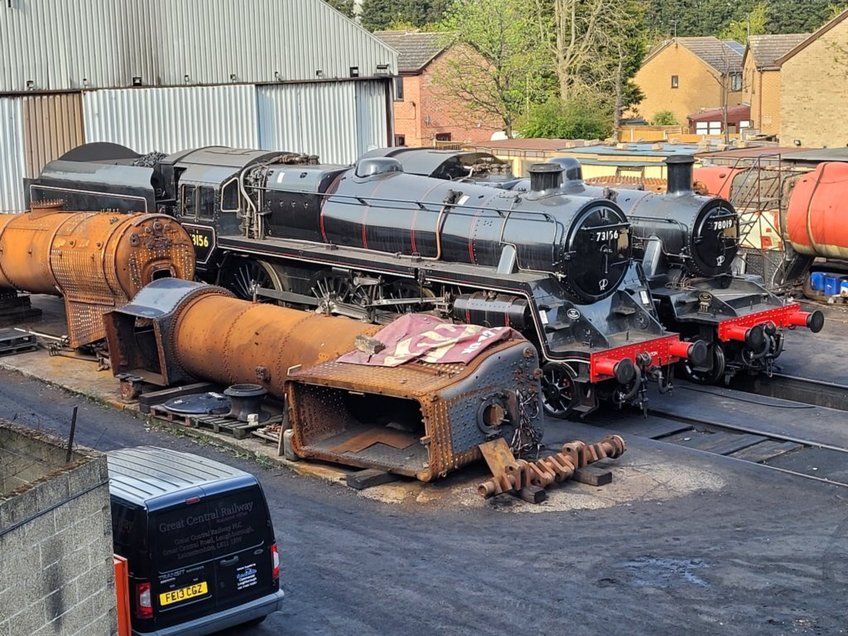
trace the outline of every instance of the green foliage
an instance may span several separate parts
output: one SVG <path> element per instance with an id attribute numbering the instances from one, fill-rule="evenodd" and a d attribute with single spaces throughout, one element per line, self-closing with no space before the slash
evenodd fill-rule
<path id="1" fill-rule="evenodd" d="M 759 2 L 743 20 L 732 20 L 720 33 L 719 38 L 725 40 L 733 40 L 742 44 L 746 44 L 750 35 L 761 35 L 766 33 L 768 18 L 768 5 L 764 2 Z"/>
<path id="2" fill-rule="evenodd" d="M 440 22 L 453 0 L 363 0 L 360 12 L 360 19 L 363 26 L 370 31 L 386 30 L 396 25 L 410 25 L 416 28 L 424 27 Z"/>
<path id="3" fill-rule="evenodd" d="M 526 108 L 528 103 L 546 94 L 545 83 L 551 80 L 549 59 L 544 55 L 537 21 L 535 0 L 458 0 L 449 9 L 440 27 L 450 34 L 453 43 L 457 44 L 445 65 L 433 78 L 434 85 L 452 98 L 462 100 L 468 113 L 499 118 L 507 134 L 511 134 L 515 120 Z"/>
<path id="4" fill-rule="evenodd" d="M 657 111 L 651 121 L 651 125 L 658 126 L 669 126 L 680 125 L 672 111 L 665 110 L 663 111 Z"/>
<path id="5" fill-rule="evenodd" d="M 544 103 L 533 106 L 520 128 L 522 135 L 526 137 L 533 137 L 568 139 L 605 139 L 612 134 L 612 113 L 610 105 L 596 96 L 586 95 L 579 95 L 565 103 L 557 97 L 552 97 Z"/>
<path id="6" fill-rule="evenodd" d="M 736 0 L 732 2 L 725 0 L 648 0 L 647 27 L 656 40 L 673 36 L 699 36 L 716 35 L 729 28 L 732 21 L 747 23 L 747 17 L 758 4 L 765 4 L 767 16 L 764 33 L 793 33 L 812 32 L 833 17 L 834 0 Z M 835 6 L 845 9 L 848 3 L 841 0 Z"/>
<path id="7" fill-rule="evenodd" d="M 354 0 L 324 0 L 331 6 L 346 16 L 350 18 L 354 18 Z"/>

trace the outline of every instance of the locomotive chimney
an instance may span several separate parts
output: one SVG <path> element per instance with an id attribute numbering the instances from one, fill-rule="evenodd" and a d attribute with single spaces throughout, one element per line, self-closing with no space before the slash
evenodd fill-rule
<path id="1" fill-rule="evenodd" d="M 529 166 L 530 180 L 530 188 L 532 192 L 537 193 L 559 189 L 562 181 L 562 174 L 564 170 L 562 166 L 554 163 L 536 163 Z"/>
<path id="2" fill-rule="evenodd" d="M 680 195 L 692 193 L 693 171 L 694 158 L 690 155 L 679 155 L 666 158 L 665 162 L 667 166 L 667 190 L 668 194 Z"/>

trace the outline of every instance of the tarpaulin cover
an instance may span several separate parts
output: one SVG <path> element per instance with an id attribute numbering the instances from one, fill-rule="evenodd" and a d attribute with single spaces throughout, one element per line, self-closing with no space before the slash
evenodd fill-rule
<path id="1" fill-rule="evenodd" d="M 338 358 L 339 362 L 388 367 L 395 367 L 410 361 L 415 360 L 431 363 L 468 363 L 477 355 L 491 345 L 507 339 L 517 332 L 507 327 L 490 328 L 474 325 L 450 323 L 436 317 L 424 314 L 406 314 L 374 334 L 373 338 L 385 345 L 385 349 L 375 354 L 366 353 L 358 350 L 345 354 Z"/>

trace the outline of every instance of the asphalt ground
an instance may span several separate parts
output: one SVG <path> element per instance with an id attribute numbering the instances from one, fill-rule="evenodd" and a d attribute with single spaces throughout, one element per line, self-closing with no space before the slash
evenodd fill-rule
<path id="1" fill-rule="evenodd" d="M 67 437 L 72 406 L 79 405 L 77 442 L 103 450 L 129 445 L 154 444 L 202 454 L 257 473 L 268 496 L 281 552 L 285 608 L 258 627 L 230 632 L 244 634 L 531 634 L 571 632 L 581 634 L 837 634 L 848 631 L 844 595 L 848 574 L 848 489 L 771 471 L 762 467 L 634 437 L 626 454 L 613 464 L 614 483 L 601 488 L 572 483 L 553 489 L 547 503 L 535 507 L 505 495 L 485 502 L 472 489 L 485 472 L 474 467 L 431 486 L 405 482 L 358 493 L 340 485 L 330 471 L 324 479 L 301 475 L 249 450 L 220 446 L 209 436 L 197 440 L 178 430 L 153 427 L 135 415 L 8 370 L 0 370 L 0 417 Z M 599 429 L 623 416 L 597 414 L 590 423 L 547 423 L 549 439 L 572 437 L 593 441 L 607 432 Z M 799 345 L 805 356 L 827 354 L 834 362 L 822 365 L 824 375 L 838 374 L 847 348 L 840 334 L 828 335 L 830 344 Z M 52 380 L 62 383 L 94 366 L 69 360 L 77 370 Z M 699 416 L 723 407 L 698 402 Z M 103 373 L 96 384 L 116 382 Z M 749 416 L 771 419 L 771 410 Z"/>

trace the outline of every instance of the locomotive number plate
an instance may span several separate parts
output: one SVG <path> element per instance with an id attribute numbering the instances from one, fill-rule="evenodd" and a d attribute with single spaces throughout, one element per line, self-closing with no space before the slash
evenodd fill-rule
<path id="1" fill-rule="evenodd" d="M 195 249 L 196 258 L 196 262 L 204 264 L 209 260 L 210 256 L 216 244 L 214 227 L 204 226 L 183 223 L 183 226 L 190 235 L 192 243 Z"/>

